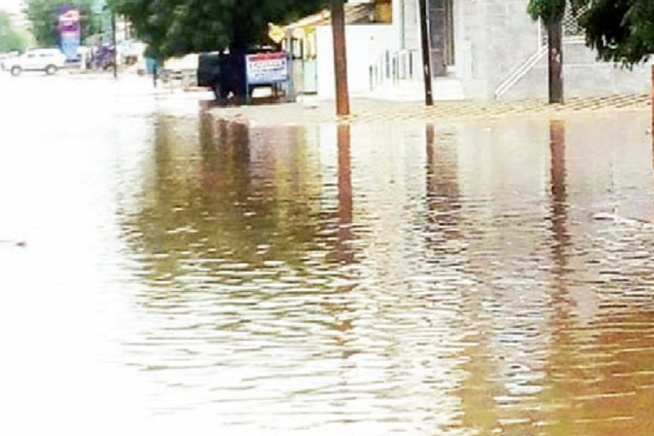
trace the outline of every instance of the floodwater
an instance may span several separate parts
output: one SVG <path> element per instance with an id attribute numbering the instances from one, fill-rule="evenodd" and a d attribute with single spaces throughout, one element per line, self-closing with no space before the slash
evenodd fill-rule
<path id="1" fill-rule="evenodd" d="M 654 422 L 654 177 L 649 115 L 641 112 L 576 116 L 558 120 L 522 117 L 483 122 L 437 124 L 400 123 L 248 128 L 214 122 L 198 111 L 197 95 L 154 93 L 145 80 L 26 76 L 15 79 L 0 75 L 0 254 L 0 397 L 3 401 L 2 435 L 47 434 L 420 435 L 573 435 L 577 436 L 652 435 Z"/>

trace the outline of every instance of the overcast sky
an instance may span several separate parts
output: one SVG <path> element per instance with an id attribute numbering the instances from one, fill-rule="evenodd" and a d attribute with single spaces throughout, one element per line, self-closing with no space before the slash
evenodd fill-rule
<path id="1" fill-rule="evenodd" d="M 20 5 L 21 1 L 19 0 L 0 0 L 0 9 L 1 9 L 12 12 L 18 11 L 20 9 Z"/>

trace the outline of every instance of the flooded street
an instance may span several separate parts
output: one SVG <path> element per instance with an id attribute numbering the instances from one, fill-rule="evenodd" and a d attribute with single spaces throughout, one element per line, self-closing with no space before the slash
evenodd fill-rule
<path id="1" fill-rule="evenodd" d="M 650 114 L 643 112 L 571 116 L 557 120 L 523 116 L 484 122 L 319 124 L 294 127 L 250 127 L 216 122 L 199 110 L 198 100 L 207 94 L 154 93 L 147 79 L 34 75 L 15 78 L 0 74 L 0 381 L 4 411 L 0 435 L 55 434 L 333 435 L 558 436 L 651 435 L 654 424 L 654 178 Z"/>

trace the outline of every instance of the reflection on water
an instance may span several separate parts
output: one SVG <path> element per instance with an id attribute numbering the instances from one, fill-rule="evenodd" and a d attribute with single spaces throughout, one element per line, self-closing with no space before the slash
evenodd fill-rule
<path id="1" fill-rule="evenodd" d="M 150 157 L 133 182 L 120 186 L 118 220 L 127 249 L 121 262 L 138 285 L 129 314 L 132 328 L 123 335 L 119 361 L 137 369 L 153 390 L 147 406 L 152 414 L 183 416 L 191 411 L 211 416 L 212 425 L 236 434 L 327 434 L 496 435 L 649 435 L 654 424 L 650 411 L 654 406 L 654 261 L 654 227 L 642 221 L 653 215 L 652 150 L 640 116 L 611 119 L 532 120 L 458 125 L 324 125 L 301 128 L 255 128 L 165 115 L 156 118 Z"/>

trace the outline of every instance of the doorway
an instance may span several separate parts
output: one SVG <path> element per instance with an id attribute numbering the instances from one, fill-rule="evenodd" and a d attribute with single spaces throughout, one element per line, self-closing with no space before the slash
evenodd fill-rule
<path id="1" fill-rule="evenodd" d="M 429 20 L 432 72 L 434 77 L 441 77 L 447 75 L 447 67 L 455 65 L 454 34 L 454 0 L 429 0 Z"/>

